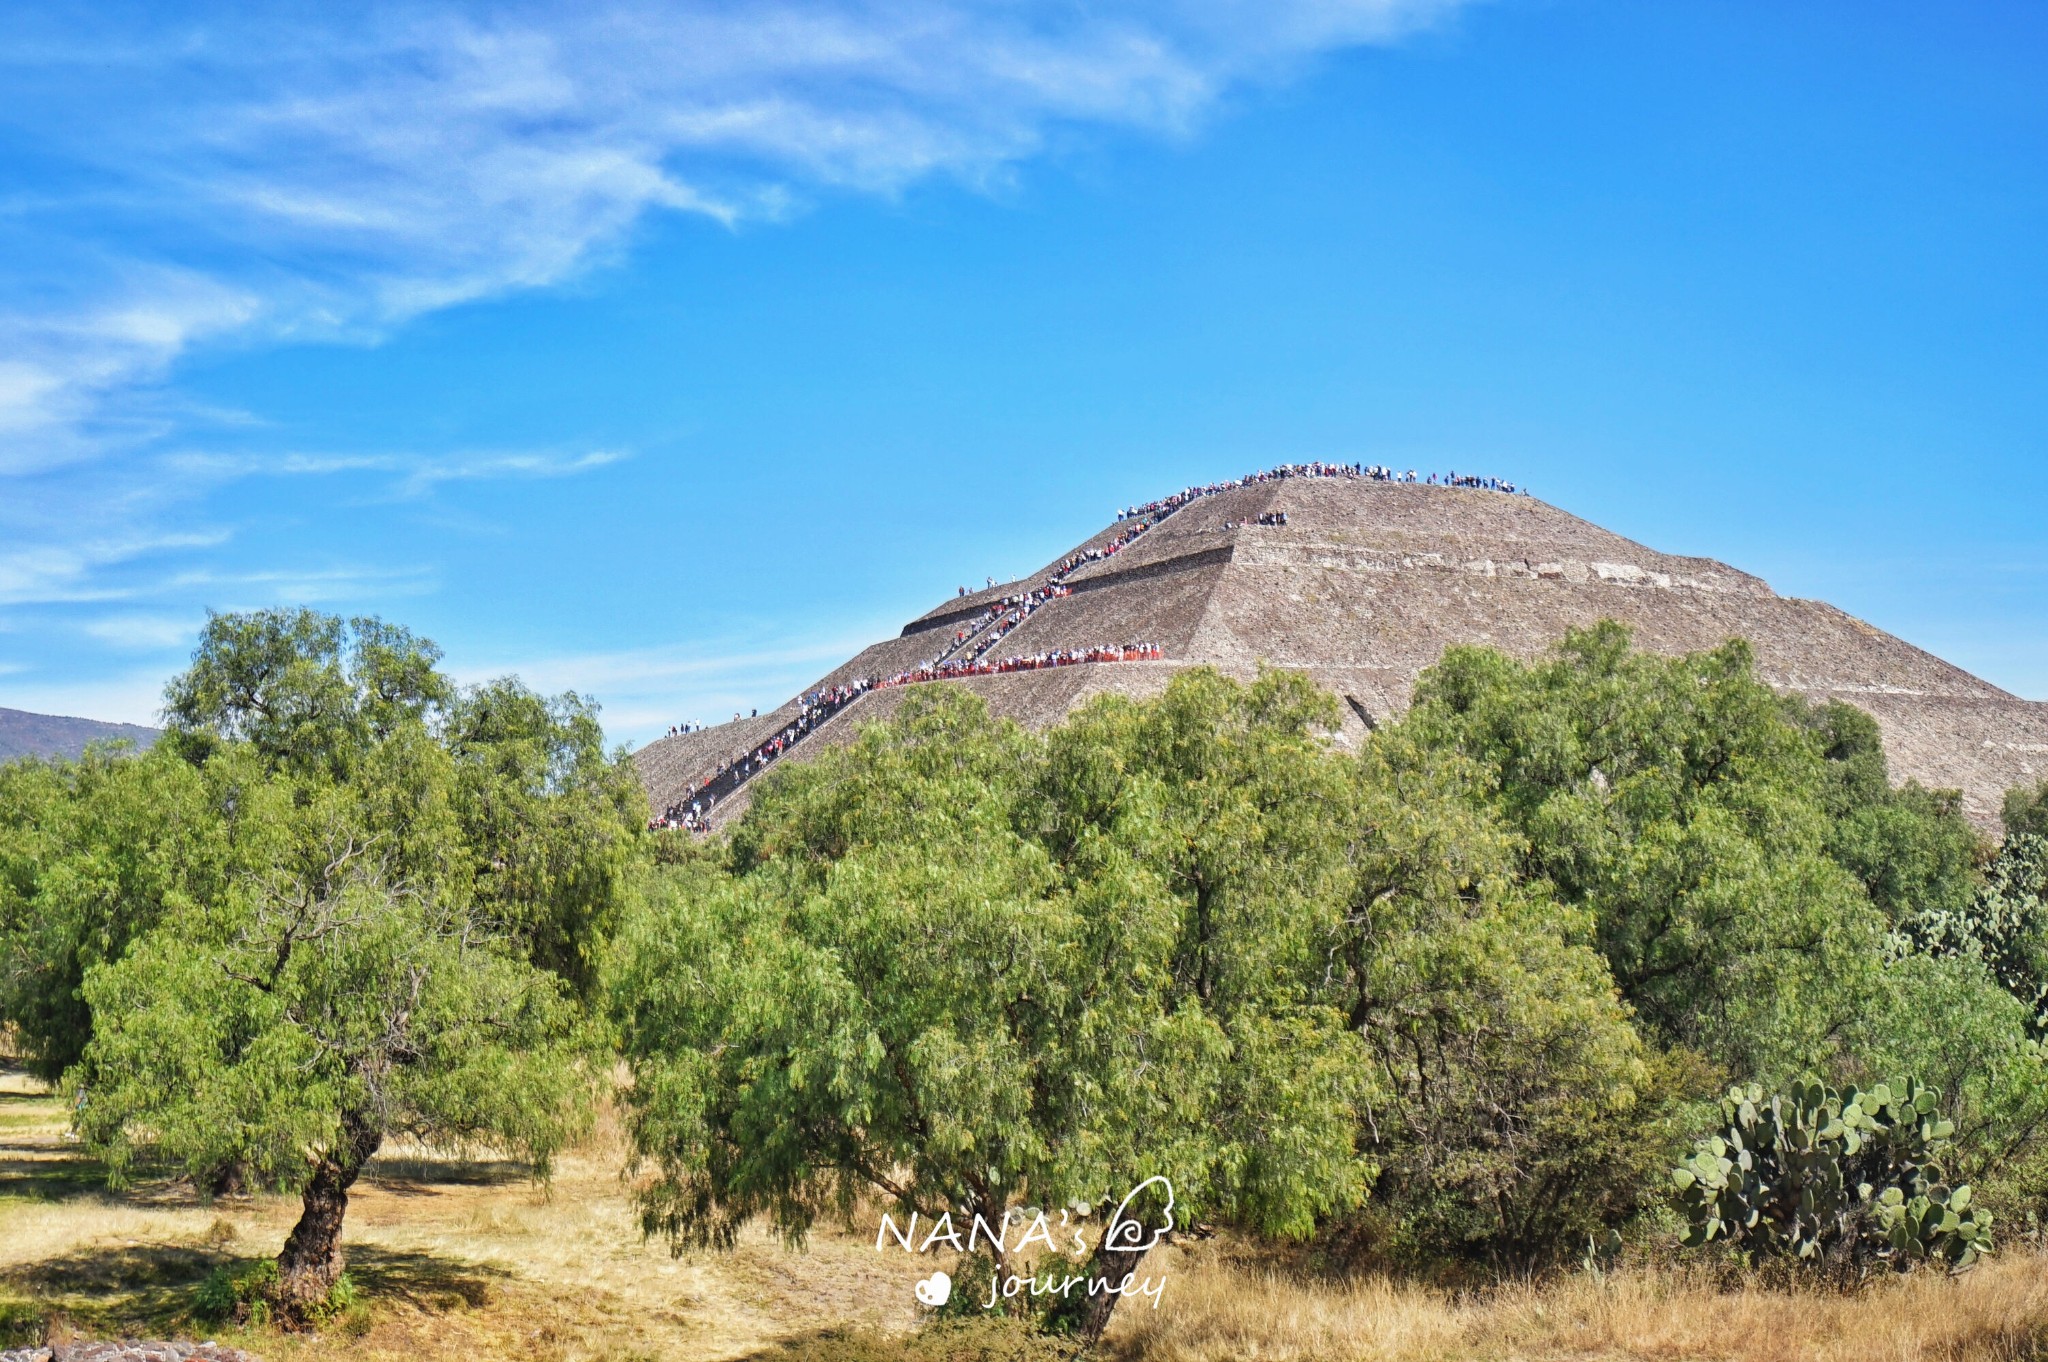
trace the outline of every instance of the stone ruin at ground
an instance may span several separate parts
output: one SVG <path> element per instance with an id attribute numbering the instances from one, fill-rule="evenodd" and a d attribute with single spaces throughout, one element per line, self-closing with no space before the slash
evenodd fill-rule
<path id="1" fill-rule="evenodd" d="M 121 1340 L 117 1341 L 75 1341 L 48 1346 L 0 1351 L 0 1362 L 262 1362 L 256 1356 L 241 1350 L 212 1343 Z"/>
<path id="2" fill-rule="evenodd" d="M 1262 662 L 1302 670 L 1346 702 L 1338 744 L 1356 747 L 1377 723 L 1407 707 L 1416 677 L 1452 644 L 1488 644 L 1528 659 L 1548 649 L 1569 629 L 1612 617 L 1632 627 L 1637 646 L 1669 654 L 1706 649 L 1736 635 L 1752 641 L 1760 674 L 1778 690 L 1847 701 L 1873 715 L 1882 730 L 1894 780 L 1960 790 L 1969 817 L 1990 828 L 2005 789 L 2048 777 L 2048 704 L 2021 699 L 1823 602 L 1778 596 L 1763 580 L 1713 560 L 1660 554 L 1534 498 L 1489 490 L 1344 477 L 1282 477 L 1195 497 L 1111 555 L 1084 562 L 1061 576 L 1064 593 L 1028 612 L 986 656 L 1022 656 L 1130 643 L 1156 644 L 1160 660 L 1101 662 L 919 683 L 970 687 L 997 712 L 1034 727 L 1049 725 L 1094 693 L 1156 694 L 1176 670 L 1202 664 L 1248 679 Z M 943 603 L 822 678 L 812 692 L 910 672 L 929 662 L 1003 601 L 1040 588 L 1066 560 L 1129 535 L 1132 522 L 1117 522 L 1036 574 Z M 719 767 L 787 731 L 803 711 L 795 699 L 770 713 L 654 742 L 635 756 L 653 810 L 683 805 Z M 909 687 L 899 684 L 859 694 L 787 749 L 791 761 L 850 738 L 858 723 L 890 713 Z M 710 811 L 715 826 L 746 807 L 744 784 Z"/>

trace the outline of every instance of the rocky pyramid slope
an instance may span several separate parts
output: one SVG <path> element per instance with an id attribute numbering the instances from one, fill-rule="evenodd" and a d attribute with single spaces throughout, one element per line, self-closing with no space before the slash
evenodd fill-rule
<path id="1" fill-rule="evenodd" d="M 861 718 L 887 713 L 911 684 L 966 685 L 985 695 L 994 710 L 1032 726 L 1049 724 L 1096 692 L 1153 693 L 1180 667 L 1207 664 L 1246 677 L 1262 662 L 1301 669 L 1347 702 L 1341 743 L 1354 746 L 1379 720 L 1404 708 L 1418 674 L 1454 643 L 1485 643 L 1527 658 L 1547 649 L 1568 629 L 1611 617 L 1632 626 L 1639 646 L 1672 653 L 1708 648 L 1734 635 L 1751 639 L 1764 678 L 1782 690 L 1846 700 L 1874 715 L 1883 731 L 1895 779 L 1961 790 L 1970 816 L 1989 825 L 2005 788 L 2048 775 L 2048 704 L 2023 700 L 1823 602 L 1780 597 L 1763 580 L 1712 560 L 1660 554 L 1533 498 L 1479 487 L 1419 485 L 1318 469 L 1224 487 L 1118 521 L 1032 576 L 941 604 L 833 671 L 802 697 L 758 718 L 653 743 L 636 758 L 655 810 L 710 803 L 713 823 L 744 806 L 746 776 L 816 739 L 847 737 Z M 1115 661 L 1083 660 L 1105 646 L 1117 649 Z M 943 679 L 925 680 L 941 657 Z"/>

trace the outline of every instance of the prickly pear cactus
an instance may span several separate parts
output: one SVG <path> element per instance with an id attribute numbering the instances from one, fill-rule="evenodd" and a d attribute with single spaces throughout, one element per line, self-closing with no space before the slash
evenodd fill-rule
<path id="1" fill-rule="evenodd" d="M 1722 1240 L 1759 1255 L 1787 1257 L 1827 1268 L 1862 1273 L 1881 1263 L 1900 1270 L 1928 1261 L 1961 1271 L 1992 1250 L 1990 1213 L 1974 1205 L 1969 1186 L 1947 1187 L 1934 1160 L 1955 1133 L 1953 1123 L 1939 1115 L 1937 1091 L 1910 1078 L 1837 1093 L 1809 1075 L 1767 1099 L 1758 1084 L 1734 1086 L 1721 1103 L 1722 1129 L 1699 1142 L 1672 1175 L 1689 1227 L 1684 1243 L 1695 1247 Z"/>

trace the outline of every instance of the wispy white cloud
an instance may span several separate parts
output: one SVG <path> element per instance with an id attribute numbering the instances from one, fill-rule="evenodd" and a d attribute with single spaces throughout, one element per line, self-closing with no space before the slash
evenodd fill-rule
<path id="1" fill-rule="evenodd" d="M 221 545 L 229 536 L 222 531 L 89 538 L 0 548 L 0 606 L 74 605 L 182 597 L 206 599 L 223 610 L 284 602 L 313 603 L 352 599 L 371 589 L 381 594 L 416 595 L 432 591 L 438 583 L 437 570 L 428 564 L 299 566 L 239 571 L 206 568 L 175 568 L 154 560 Z"/>
<path id="2" fill-rule="evenodd" d="M 169 7 L 111 0 L 91 6 L 15 7 L 0 37 L 0 139 L 25 156 L 0 190 L 0 607 L 138 605 L 101 623 L 140 642 L 157 610 L 434 590 L 434 568 L 321 566 L 234 573 L 215 566 L 246 526 L 197 524 L 205 493 L 229 480 L 278 475 L 361 478 L 364 499 L 427 500 L 462 482 L 586 474 L 623 456 L 614 450 L 261 451 L 262 413 L 214 410 L 179 389 L 179 367 L 199 351 L 311 342 L 374 342 L 423 312 L 568 281 L 621 255 L 650 216 L 680 213 L 735 226 L 785 219 L 825 194 L 892 194 L 934 175 L 989 185 L 1078 130 L 1112 128 L 1185 137 L 1245 86 L 1283 79 L 1322 53 L 1394 40 L 1458 8 L 1465 0 L 784 0 L 597 0 L 576 4 L 439 0 L 264 8 L 209 0 Z M 797 685 L 814 659 L 778 663 L 740 655 L 698 685 L 684 660 L 630 655 L 615 674 L 587 659 L 574 684 L 603 685 L 625 707 L 634 678 L 666 681 L 716 711 L 753 677 Z M 191 454 L 223 427 L 258 454 Z M 132 695 L 105 714 L 130 717 Z"/>
<path id="3" fill-rule="evenodd" d="M 361 474 L 385 475 L 386 494 L 402 498 L 421 498 L 444 484 L 492 480 L 529 480 L 571 477 L 610 466 L 629 457 L 620 450 L 487 450 L 445 454 L 286 451 L 270 454 L 230 454 L 184 451 L 166 457 L 161 464 L 168 473 L 202 483 L 259 477 L 322 477 Z"/>
<path id="4" fill-rule="evenodd" d="M 656 648 L 490 659 L 451 659 L 452 674 L 468 685 L 511 674 L 545 694 L 569 690 L 603 697 L 605 730 L 615 739 L 642 742 L 659 735 L 669 724 L 681 722 L 717 723 L 736 712 L 779 704 L 857 652 L 886 630 L 879 622 L 871 628 L 829 637 L 806 637 L 781 647 L 764 648 L 739 639 L 687 648 Z"/>
<path id="5" fill-rule="evenodd" d="M 421 495 L 444 483 L 501 479 L 551 479 L 577 475 L 618 463 L 625 455 L 615 451 L 592 451 L 576 455 L 561 455 L 527 452 L 482 454 L 422 461 L 408 472 L 399 487 L 408 495 Z"/>
<path id="6" fill-rule="evenodd" d="M 616 252 L 648 212 L 688 212 L 726 222 L 776 217 L 823 188 L 887 193 L 933 173 L 983 180 L 1038 152 L 1062 126 L 1123 126 L 1176 135 L 1194 127 L 1235 86 L 1282 77 L 1302 61 L 1338 47 L 1391 41 L 1457 7 L 1459 0 L 1120 0 L 1084 6 L 975 0 L 816 0 L 810 3 L 444 3 L 281 8 L 197 4 L 156 12 L 122 5 L 13 14 L 0 60 L 0 118 L 50 158 L 45 183 L 0 205 L 0 375 L 0 472 L 77 458 L 159 432 L 131 400 L 199 342 L 370 337 L 425 310 L 560 281 Z"/>
<path id="7" fill-rule="evenodd" d="M 86 538 L 0 548 L 0 605 L 42 604 L 115 600 L 139 594 L 140 587 L 105 584 L 99 577 L 104 569 L 129 564 L 154 554 L 215 546 L 227 537 L 222 531 Z"/>
<path id="8" fill-rule="evenodd" d="M 438 571 L 429 564 L 384 566 L 344 565 L 325 568 L 288 568 L 234 572 L 203 569 L 168 574 L 154 588 L 155 595 L 207 595 L 213 608 L 225 611 L 252 609 L 282 603 L 310 605 L 357 600 L 372 592 L 379 596 L 422 595 L 432 592 L 438 584 Z"/>
<path id="9" fill-rule="evenodd" d="M 103 616 L 86 621 L 81 627 L 86 634 L 110 646 L 126 650 L 161 652 L 194 644 L 200 629 L 200 622 L 190 615 L 119 614 Z"/>
<path id="10" fill-rule="evenodd" d="M 165 414 L 146 399 L 146 389 L 164 378 L 174 361 L 200 340 L 240 330 L 261 315 L 264 305 L 255 293 L 187 269 L 128 265 L 112 272 L 95 297 L 38 311 L 0 308 L 0 420 L 0 475 L 31 473 L 110 450 L 130 447 L 168 432 Z"/>
<path id="11" fill-rule="evenodd" d="M 322 477 L 346 482 L 351 504 L 423 500 L 447 485 L 469 482 L 568 478 L 606 468 L 628 457 L 622 450 L 473 450 L 440 456 L 405 452 L 301 452 L 216 454 L 189 450 L 123 459 L 84 479 L 53 469 L 0 482 L 0 607 L 161 598 L 204 588 L 265 588 L 288 600 L 288 590 L 303 590 L 306 601 L 343 599 L 350 590 L 375 584 L 408 595 L 431 590 L 436 578 L 424 564 L 392 569 L 281 568 L 265 573 L 231 573 L 189 565 L 236 538 L 233 526 L 195 524 L 194 505 L 223 484 L 260 477 Z"/>

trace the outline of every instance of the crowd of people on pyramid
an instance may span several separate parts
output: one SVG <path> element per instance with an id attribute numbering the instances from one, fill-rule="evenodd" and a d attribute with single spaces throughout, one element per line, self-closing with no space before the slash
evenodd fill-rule
<path id="1" fill-rule="evenodd" d="M 1153 524 L 1190 503 L 1206 496 L 1272 481 L 1294 478 L 1356 478 L 1370 475 L 1362 464 L 1334 464 L 1317 461 L 1306 463 L 1282 465 L 1231 480 L 1186 488 L 1179 492 L 1143 505 L 1125 508 L 1117 513 L 1117 521 L 1148 519 Z"/>
<path id="2" fill-rule="evenodd" d="M 1462 475 L 1452 472 L 1444 476 L 1441 485 L 1483 489 L 1515 494 L 1519 489 L 1513 484 L 1500 479 L 1476 475 Z M 1432 483 L 1436 482 L 1436 475 L 1432 474 L 1429 479 Z"/>
<path id="3" fill-rule="evenodd" d="M 953 655 L 972 642 L 976 646 L 965 662 L 970 663 L 1047 601 L 1071 594 L 1071 590 L 1050 576 L 1046 585 L 1032 592 L 1005 597 L 958 629 L 950 643 L 935 657 L 924 665 L 929 669 L 939 669 L 948 664 Z M 1000 621 L 994 633 L 983 635 L 989 626 Z"/>
<path id="4" fill-rule="evenodd" d="M 878 683 L 866 680 L 804 693 L 798 699 L 799 713 L 788 725 L 741 757 L 719 760 L 712 775 L 692 785 L 685 795 L 670 805 L 662 814 L 650 820 L 649 828 L 675 828 L 693 831 L 707 831 L 709 817 L 720 796 L 727 795 L 801 739 Z"/>
<path id="5" fill-rule="evenodd" d="M 708 830 L 710 814 L 721 794 L 728 795 L 853 701 L 869 691 L 968 676 L 998 675 L 1080 664 L 1163 660 L 1163 651 L 1157 644 L 1147 642 L 1073 649 L 1059 649 L 1007 658 L 997 662 L 974 662 L 914 668 L 889 676 L 826 689 L 799 697 L 799 715 L 783 729 L 739 758 L 719 761 L 713 773 L 649 822 L 650 829 L 669 828 L 700 832 Z"/>
<path id="6" fill-rule="evenodd" d="M 694 799 L 686 806 L 680 802 L 673 804 L 663 813 L 650 819 L 648 826 L 650 831 L 667 829 L 701 833 L 710 831 L 709 814 L 711 805 L 715 802 L 715 797 L 707 794 L 700 799 Z"/>
<path id="7" fill-rule="evenodd" d="M 886 678 L 873 678 L 800 695 L 798 715 L 790 724 L 740 757 L 719 761 L 714 771 L 652 821 L 649 826 L 705 831 L 718 798 L 726 796 L 848 705 L 871 690 L 967 676 L 991 675 L 1079 664 L 1161 660 L 1164 654 L 1157 644 L 1142 643 L 1053 650 L 990 662 L 981 660 L 993 646 L 1050 601 L 1073 594 L 1065 579 L 1081 566 L 1115 555 L 1174 513 L 1202 497 L 1270 481 L 1295 478 L 1357 478 L 1379 481 L 1478 488 L 1513 494 L 1523 490 L 1504 480 L 1473 475 L 1403 473 L 1382 465 L 1316 463 L 1283 465 L 1234 480 L 1187 488 L 1168 497 L 1118 511 L 1115 520 L 1130 527 L 1103 542 L 1069 555 L 1049 572 L 1044 585 L 1028 593 L 1003 597 L 957 630 L 942 652 L 924 664 Z M 1257 525 L 1286 525 L 1286 511 L 1260 514 Z M 701 727 L 687 724 L 670 727 L 669 737 Z"/>
<path id="8" fill-rule="evenodd" d="M 1187 488 L 1176 494 L 1139 506 L 1128 507 L 1116 513 L 1118 521 L 1150 518 L 1153 523 L 1201 497 L 1272 481 L 1300 478 L 1355 478 L 1384 482 L 1470 487 L 1509 493 L 1523 492 L 1515 484 L 1496 478 L 1472 475 L 1421 473 L 1413 469 L 1402 471 L 1383 465 L 1358 463 L 1340 464 L 1317 462 L 1283 465 L 1232 480 Z"/>
<path id="9" fill-rule="evenodd" d="M 971 667 L 992 647 L 1043 605 L 1051 601 L 1071 594 L 1071 589 L 1060 582 L 1050 580 L 1046 586 L 1017 598 L 998 612 L 1001 616 L 990 630 L 985 624 L 981 633 L 959 638 L 931 664 L 942 670 L 948 667 Z M 956 663 L 948 661 L 952 654 L 970 643 L 974 644 L 964 660 Z"/>
<path id="10" fill-rule="evenodd" d="M 1035 654 L 1015 656 L 996 662 L 962 662 L 938 666 L 928 665 L 903 671 L 874 683 L 876 689 L 970 676 L 993 675 L 1086 663 L 1162 660 L 1163 653 L 1156 643 L 1135 643 L 1074 649 L 1056 649 Z"/>
<path id="11" fill-rule="evenodd" d="M 1529 495 L 1515 484 L 1502 479 L 1478 475 L 1461 475 L 1453 471 L 1441 475 L 1434 473 L 1423 475 L 1412 469 L 1401 472 L 1385 466 L 1373 465 L 1362 467 L 1362 475 L 1374 481 L 1462 487 L 1496 491 L 1511 494 Z"/>
<path id="12" fill-rule="evenodd" d="M 925 667 L 945 675 L 974 674 L 964 671 L 946 670 L 952 656 L 970 643 L 974 645 L 962 666 L 970 666 L 1044 604 L 1072 593 L 1064 580 L 1082 566 L 1114 555 L 1164 518 L 1168 510 L 1153 519 L 1140 522 L 1103 543 L 1079 550 L 1054 565 L 1048 574 L 1045 585 L 1031 592 L 1003 598 L 957 631 L 951 643 Z M 1119 522 L 1127 518 L 1120 512 Z"/>

